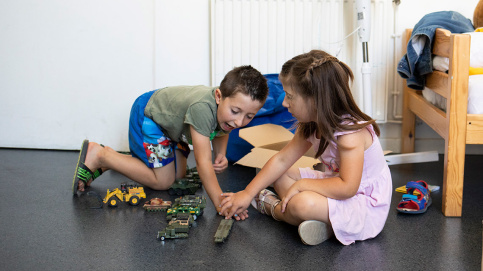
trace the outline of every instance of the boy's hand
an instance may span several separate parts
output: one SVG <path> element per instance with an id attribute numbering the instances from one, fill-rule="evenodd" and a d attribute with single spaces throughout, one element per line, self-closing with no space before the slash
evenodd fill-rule
<path id="1" fill-rule="evenodd" d="M 228 161 L 225 155 L 221 154 L 218 154 L 215 158 L 213 165 L 214 171 L 218 174 L 223 172 L 228 166 Z"/>
<path id="2" fill-rule="evenodd" d="M 224 198 L 221 203 L 221 209 L 220 214 L 225 215 L 225 217 L 229 219 L 233 216 L 237 220 L 243 220 L 248 217 L 248 213 L 247 208 L 248 208 L 253 197 L 250 196 L 247 192 L 243 190 L 237 193 L 223 193 Z"/>

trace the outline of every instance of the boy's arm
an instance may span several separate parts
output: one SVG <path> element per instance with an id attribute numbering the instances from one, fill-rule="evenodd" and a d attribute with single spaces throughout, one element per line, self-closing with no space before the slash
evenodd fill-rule
<path id="1" fill-rule="evenodd" d="M 218 213 L 220 209 L 221 197 L 222 191 L 220 187 L 217 179 L 215 173 L 212 163 L 212 154 L 210 141 L 209 137 L 207 137 L 199 133 L 191 125 L 190 128 L 191 136 L 192 140 L 193 150 L 196 162 L 198 172 L 200 176 L 203 185 L 207 193 L 214 205 Z"/>
<path id="2" fill-rule="evenodd" d="M 213 165 L 215 172 L 216 173 L 220 173 L 224 171 L 228 166 L 228 161 L 226 157 L 226 153 L 228 140 L 229 136 L 228 134 L 219 137 L 215 137 L 212 142 L 214 156 L 215 158 Z"/>

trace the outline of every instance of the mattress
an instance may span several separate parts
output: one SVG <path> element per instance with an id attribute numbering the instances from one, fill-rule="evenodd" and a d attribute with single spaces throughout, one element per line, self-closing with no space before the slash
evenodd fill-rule
<path id="1" fill-rule="evenodd" d="M 468 107 L 467 114 L 483 114 L 483 74 L 469 75 L 468 90 Z M 478 73 L 482 73 L 479 71 L 483 66 L 483 32 L 472 32 L 470 33 L 464 33 L 471 35 L 470 65 Z M 425 87 L 422 92 L 424 98 L 440 109 L 446 111 L 446 99 L 439 95 L 429 88 Z M 449 59 L 439 56 L 433 56 L 433 69 L 440 71 L 447 72 L 449 67 Z"/>

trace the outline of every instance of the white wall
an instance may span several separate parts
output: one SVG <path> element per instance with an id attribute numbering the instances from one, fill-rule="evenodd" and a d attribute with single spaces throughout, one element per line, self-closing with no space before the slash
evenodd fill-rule
<path id="1" fill-rule="evenodd" d="M 84 138 L 108 144 L 117 150 L 127 150 L 127 132 L 130 107 L 137 96 L 152 89 L 175 84 L 209 84 L 209 48 L 208 1 L 184 0 L 180 1 L 88 0 L 84 1 L 48 0 L 43 1 L 29 0 L 1 0 L 0 8 L 0 147 L 42 148 L 57 149 L 78 149 Z"/>
<path id="2" fill-rule="evenodd" d="M 64 149 L 78 149 L 82 140 L 86 138 L 109 145 L 118 150 L 127 150 L 127 130 L 130 107 L 135 98 L 146 91 L 170 85 L 189 84 L 210 85 L 209 0 L 86 0 L 82 1 L 64 0 L 1 0 L 0 8 L 0 147 Z M 479 0 L 427 0 L 423 1 L 402 0 L 399 10 L 398 32 L 402 33 L 404 28 L 412 27 L 426 13 L 441 10 L 455 10 L 472 19 L 474 8 Z"/>

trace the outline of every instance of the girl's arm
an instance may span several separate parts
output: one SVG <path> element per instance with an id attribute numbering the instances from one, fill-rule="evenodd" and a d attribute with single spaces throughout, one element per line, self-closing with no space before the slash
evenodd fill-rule
<path id="1" fill-rule="evenodd" d="M 337 141 L 338 148 L 340 155 L 339 176 L 335 177 L 320 179 L 302 179 L 293 184 L 287 192 L 286 196 L 282 201 L 282 211 L 284 211 L 289 200 L 296 194 L 303 191 L 313 191 L 329 198 L 341 200 L 353 197 L 357 192 L 361 181 L 364 161 L 364 152 L 372 142 L 372 137 L 366 128 L 354 133 L 340 136 Z"/>
<path id="2" fill-rule="evenodd" d="M 224 171 L 228 166 L 228 161 L 226 157 L 226 152 L 229 135 L 228 134 L 219 137 L 215 137 L 212 142 L 214 156 L 215 158 L 213 165 L 215 173 L 220 173 Z"/>
<path id="3" fill-rule="evenodd" d="M 311 146 L 311 143 L 307 141 L 301 136 L 297 131 L 292 140 L 279 152 L 275 155 L 265 164 L 261 170 L 247 186 L 245 189 L 237 193 L 224 193 L 225 198 L 222 202 L 221 213 L 229 218 L 235 214 L 245 211 L 248 207 L 251 201 L 260 191 L 276 181 L 284 173 L 301 157 L 302 157 Z"/>
<path id="4" fill-rule="evenodd" d="M 190 125 L 190 129 L 192 140 L 193 150 L 196 162 L 198 172 L 203 185 L 207 193 L 214 205 L 218 212 L 220 211 L 218 206 L 220 205 L 221 201 L 221 197 L 222 191 L 220 187 L 213 167 L 212 160 L 212 154 L 210 141 L 209 137 L 207 137 L 199 133 Z"/>

